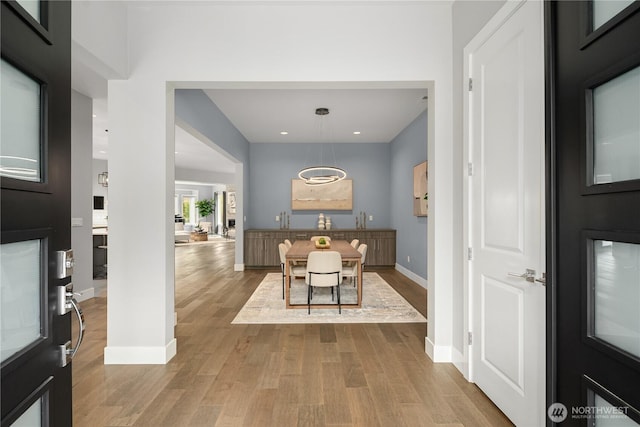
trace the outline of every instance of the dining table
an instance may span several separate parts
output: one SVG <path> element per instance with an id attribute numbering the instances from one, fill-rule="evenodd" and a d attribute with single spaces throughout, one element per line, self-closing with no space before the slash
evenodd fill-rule
<path id="1" fill-rule="evenodd" d="M 286 279 L 285 294 L 286 308 L 308 308 L 307 304 L 291 304 L 290 297 L 291 275 L 291 264 L 294 262 L 306 262 L 310 252 L 315 251 L 336 251 L 340 253 L 343 262 L 355 262 L 357 266 L 357 302 L 354 304 L 342 304 L 342 308 L 360 308 L 362 301 L 362 254 L 346 240 L 330 240 L 328 248 L 317 248 L 315 242 L 311 240 L 296 240 L 286 254 L 286 262 L 285 271 Z M 329 304 L 311 304 L 316 308 L 335 308 L 335 305 Z"/>

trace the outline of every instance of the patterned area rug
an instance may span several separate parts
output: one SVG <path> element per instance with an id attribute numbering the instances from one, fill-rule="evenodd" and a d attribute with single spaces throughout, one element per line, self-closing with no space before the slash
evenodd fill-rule
<path id="1" fill-rule="evenodd" d="M 234 324 L 284 324 L 307 323 L 419 323 L 426 322 L 426 319 L 376 273 L 365 271 L 363 283 L 363 300 L 361 308 L 342 308 L 342 314 L 338 314 L 338 307 L 322 309 L 311 307 L 311 314 L 307 313 L 306 305 L 307 297 L 307 287 L 302 279 L 292 280 L 291 293 L 291 301 L 295 304 L 304 304 L 305 308 L 285 309 L 285 302 L 282 298 L 282 281 L 280 273 L 268 273 L 264 279 L 232 322 Z M 337 304 L 336 298 L 331 302 L 331 294 L 328 288 L 315 288 L 312 303 Z M 342 303 L 355 302 L 356 295 L 354 286 L 345 280 L 340 287 Z"/>

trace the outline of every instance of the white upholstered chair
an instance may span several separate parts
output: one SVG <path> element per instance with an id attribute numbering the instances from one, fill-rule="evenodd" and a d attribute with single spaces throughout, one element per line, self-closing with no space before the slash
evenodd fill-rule
<path id="1" fill-rule="evenodd" d="M 280 243 L 278 246 L 281 264 L 282 280 L 282 290 L 283 300 L 285 297 L 285 289 L 286 261 L 286 254 L 288 250 L 285 243 Z M 291 277 L 301 276 L 305 276 L 306 270 L 304 266 L 290 265 L 290 273 Z"/>
<path id="2" fill-rule="evenodd" d="M 350 243 L 350 245 L 356 249 L 358 248 L 359 244 L 359 239 L 353 239 Z"/>
<path id="3" fill-rule="evenodd" d="M 343 266 L 342 271 L 342 276 L 347 277 L 353 280 L 355 286 L 357 285 L 358 269 L 357 262 L 353 262 L 352 265 Z M 359 253 L 360 251 L 361 257 L 361 262 L 362 270 L 364 270 L 366 260 L 367 248 L 368 248 L 367 244 L 360 244 L 357 249 Z"/>
<path id="4" fill-rule="evenodd" d="M 312 251 L 308 255 L 305 281 L 308 286 L 308 313 L 310 314 L 312 291 L 314 287 L 328 287 L 332 288 L 332 301 L 333 299 L 333 287 L 336 288 L 338 308 L 341 314 L 340 288 L 340 284 L 342 280 L 342 258 L 339 252 L 335 251 Z"/>

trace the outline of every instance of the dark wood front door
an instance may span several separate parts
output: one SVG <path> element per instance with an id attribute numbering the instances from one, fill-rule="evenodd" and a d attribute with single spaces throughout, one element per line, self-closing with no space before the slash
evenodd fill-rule
<path id="1" fill-rule="evenodd" d="M 640 2 L 582 1 L 559 1 L 548 4 L 547 24 L 550 58 L 548 67 L 552 91 L 548 99 L 551 171 L 554 183 L 551 188 L 553 212 L 550 228 L 553 275 L 548 291 L 551 295 L 549 341 L 554 348 L 550 362 L 548 423 L 556 422 L 562 425 L 640 425 L 640 268 Z"/>
<path id="2" fill-rule="evenodd" d="M 1 425 L 7 426 L 12 424 L 34 426 L 72 426 L 71 384 L 71 363 L 67 361 L 65 345 L 71 341 L 71 313 L 61 313 L 66 309 L 65 294 L 71 281 L 67 270 L 58 273 L 57 251 L 70 249 L 70 190 L 71 4 L 67 1 L 1 1 L 1 132 L 0 161 L 1 213 L 1 295 L 0 299 L 1 367 Z M 62 304 L 57 303 L 60 290 L 63 298 Z"/>

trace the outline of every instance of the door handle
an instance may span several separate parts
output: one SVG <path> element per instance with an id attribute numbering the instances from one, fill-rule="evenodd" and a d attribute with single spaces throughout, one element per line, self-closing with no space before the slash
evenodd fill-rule
<path id="1" fill-rule="evenodd" d="M 535 279 L 535 274 L 536 274 L 535 270 L 531 269 L 526 269 L 524 273 L 516 273 L 508 272 L 508 275 L 514 277 L 523 278 L 528 282 L 529 282 L 533 283 Z"/>
<path id="2" fill-rule="evenodd" d="M 71 348 L 71 343 L 70 341 L 60 346 L 61 350 L 61 366 L 63 367 L 67 365 L 69 361 L 75 356 L 82 342 L 84 336 L 85 324 L 83 312 L 76 299 L 75 300 L 75 295 L 80 295 L 73 292 L 73 284 L 71 283 L 64 286 L 58 286 L 58 315 L 64 315 L 70 311 L 73 310 L 77 317 L 79 324 L 77 341 L 75 347 Z"/>

